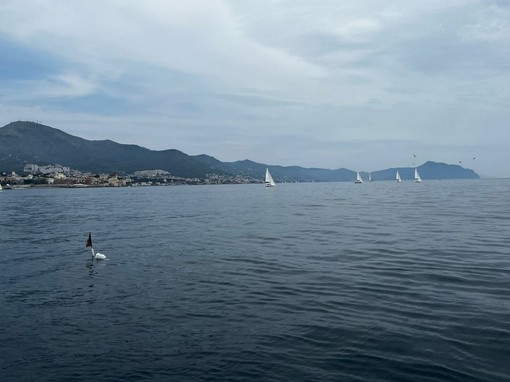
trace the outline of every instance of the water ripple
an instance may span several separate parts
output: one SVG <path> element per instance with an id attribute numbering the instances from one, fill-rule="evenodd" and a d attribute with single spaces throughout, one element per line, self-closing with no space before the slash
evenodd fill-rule
<path id="1" fill-rule="evenodd" d="M 510 352 L 510 255 L 510 206 L 505 199 L 510 189 L 509 180 L 410 183 L 374 182 L 359 187 L 352 184 L 286 184 L 269 191 L 259 186 L 169 187 L 108 189 L 32 190 L 3 192 L 0 196 L 2 250 L 0 288 L 0 379 L 4 381 L 32 380 L 77 381 L 182 380 L 191 381 L 508 381 Z M 87 233 L 92 231 L 96 247 L 109 256 L 109 262 L 93 262 L 84 246 Z"/>

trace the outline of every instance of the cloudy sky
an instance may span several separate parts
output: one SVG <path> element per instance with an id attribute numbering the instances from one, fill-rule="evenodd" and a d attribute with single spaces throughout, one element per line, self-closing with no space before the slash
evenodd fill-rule
<path id="1" fill-rule="evenodd" d="M 372 171 L 392 166 L 410 166 L 431 160 L 464 165 L 486 176 L 510 176 L 510 2 L 505 0 L 318 0 L 200 0 L 149 0 L 139 1 L 117 0 L 1 0 L 0 5 L 0 126 L 15 120 L 34 120 L 88 139 L 109 139 L 156 149 L 176 148 L 190 154 L 206 153 L 226 162 L 248 158 L 263 163 Z"/>

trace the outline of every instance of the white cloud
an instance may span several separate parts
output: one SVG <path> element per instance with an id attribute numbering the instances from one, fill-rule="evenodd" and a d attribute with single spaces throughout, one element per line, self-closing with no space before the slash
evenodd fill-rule
<path id="1" fill-rule="evenodd" d="M 99 77 L 104 71 L 104 78 L 114 73 L 118 75 L 136 65 L 151 81 L 150 66 L 195 75 L 209 76 L 233 88 L 280 89 L 290 86 L 295 79 L 319 78 L 323 75 L 322 69 L 299 58 L 276 49 L 262 45 L 244 36 L 238 27 L 235 17 L 223 1 L 191 1 L 185 2 L 147 1 L 141 6 L 139 2 L 100 1 L 73 2 L 55 1 L 42 3 L 34 2 L 39 6 L 28 7 L 26 2 L 15 7 L 16 2 L 9 2 L 0 9 L 5 16 L 2 21 L 3 32 L 25 44 L 35 44 L 52 54 L 61 56 Z M 19 23 L 19 19 L 30 19 L 25 23 Z"/>
<path id="2" fill-rule="evenodd" d="M 236 155 L 277 163 L 300 158 L 294 154 L 302 142 L 310 143 L 299 165 L 334 167 L 350 160 L 323 142 L 349 142 L 356 147 L 355 161 L 364 156 L 362 164 L 371 168 L 384 161 L 369 154 L 378 140 L 377 152 L 386 157 L 389 165 L 398 165 L 398 155 L 392 155 L 391 142 L 413 142 L 411 146 L 437 156 L 445 146 L 471 151 L 476 146 L 490 147 L 510 138 L 506 131 L 507 109 L 510 99 L 510 8 L 495 1 L 469 0 L 375 1 L 345 1 L 327 0 L 316 3 L 303 0 L 263 1 L 122 1 L 118 0 L 81 2 L 29 0 L 23 1 L 5 0 L 0 3 L 0 39 L 59 62 L 56 67 L 36 78 L 0 78 L 0 86 L 6 90 L 0 97 L 4 110 L 12 108 L 31 114 L 30 118 L 52 121 L 62 128 L 87 127 L 88 135 L 138 143 L 155 148 L 175 147 L 191 153 L 207 152 L 227 160 L 242 159 Z M 264 153 L 263 141 L 278 141 L 279 150 Z M 487 151 L 494 163 L 502 160 L 501 150 Z M 83 98 L 96 99 L 86 110 Z M 94 126 L 102 129 L 94 135 Z"/>

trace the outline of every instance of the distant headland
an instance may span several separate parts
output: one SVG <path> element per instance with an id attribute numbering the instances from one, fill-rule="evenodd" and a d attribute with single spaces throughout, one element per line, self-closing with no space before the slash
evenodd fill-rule
<path id="1" fill-rule="evenodd" d="M 57 129 L 34 122 L 17 121 L 0 128 L 0 177 L 8 177 L 12 177 L 14 172 L 18 178 L 24 177 L 23 183 L 36 184 L 71 185 L 70 180 L 75 179 L 74 185 L 88 184 L 103 185 L 155 184 L 206 184 L 229 183 L 262 183 L 266 167 L 270 169 L 271 173 L 277 182 L 316 182 L 353 181 L 356 177 L 356 171 L 344 168 L 336 169 L 306 168 L 295 166 L 280 166 L 258 163 L 248 160 L 232 162 L 222 162 L 213 157 L 206 155 L 191 156 L 174 149 L 159 151 L 150 150 L 136 145 L 122 144 L 109 140 L 92 141 L 71 135 Z M 480 176 L 472 170 L 456 165 L 428 161 L 418 167 L 422 179 L 476 179 Z M 399 167 L 370 172 L 372 181 L 393 180 L 397 169 L 403 180 L 414 178 L 414 167 Z M 360 173 L 364 178 L 368 178 L 368 173 Z"/>

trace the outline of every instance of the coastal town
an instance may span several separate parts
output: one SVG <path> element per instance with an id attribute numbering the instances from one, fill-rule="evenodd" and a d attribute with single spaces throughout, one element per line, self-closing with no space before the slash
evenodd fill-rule
<path id="1" fill-rule="evenodd" d="M 184 178 L 174 176 L 167 171 L 158 169 L 137 171 L 131 174 L 101 173 L 82 172 L 59 164 L 48 165 L 26 164 L 23 169 L 23 173 L 19 174 L 13 171 L 9 173 L 0 173 L 0 184 L 3 189 L 15 189 L 35 187 L 46 188 L 50 187 L 73 188 L 98 187 L 120 187 L 191 185 L 222 184 L 237 184 L 260 183 L 263 180 L 247 177 L 212 174 L 203 179 L 199 178 Z"/>

